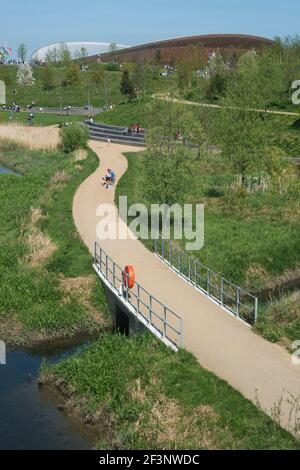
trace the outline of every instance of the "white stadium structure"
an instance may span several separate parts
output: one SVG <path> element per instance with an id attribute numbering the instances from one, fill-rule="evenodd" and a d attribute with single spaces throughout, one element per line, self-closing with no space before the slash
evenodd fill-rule
<path id="1" fill-rule="evenodd" d="M 35 51 L 32 55 L 33 60 L 42 62 L 45 61 L 46 57 L 49 52 L 54 54 L 59 52 L 62 47 L 67 47 L 71 54 L 74 59 L 79 55 L 81 50 L 84 48 L 87 52 L 87 56 L 94 56 L 98 54 L 102 54 L 106 52 L 110 52 L 112 45 L 108 43 L 96 42 L 67 42 L 65 43 L 56 43 L 41 47 Z M 115 44 L 115 49 L 123 49 L 129 47 L 124 45 Z"/>

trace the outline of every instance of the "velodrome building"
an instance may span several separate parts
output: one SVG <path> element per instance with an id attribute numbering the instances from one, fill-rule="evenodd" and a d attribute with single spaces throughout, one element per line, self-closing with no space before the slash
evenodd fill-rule
<path id="1" fill-rule="evenodd" d="M 272 46 L 273 41 L 266 38 L 256 36 L 239 34 L 215 34 L 211 35 L 206 35 L 182 37 L 144 44 L 119 50 L 112 53 L 108 52 L 101 54 L 101 59 L 103 62 L 116 61 L 120 63 L 131 62 L 143 62 L 154 59 L 158 57 L 162 64 L 169 64 L 185 56 L 191 46 L 197 46 L 198 53 L 204 61 L 214 52 L 218 50 L 229 55 L 245 53 L 250 50 L 254 49 L 258 51 L 264 47 Z M 92 60 L 97 57 L 91 57 Z"/>
<path id="2" fill-rule="evenodd" d="M 115 44 L 115 50 L 111 52 L 111 46 L 109 43 L 95 42 L 71 42 L 63 43 L 64 46 L 67 46 L 73 58 L 77 58 L 82 48 L 86 49 L 89 60 L 107 62 L 115 61 L 120 63 L 133 62 L 144 62 L 155 59 L 160 60 L 162 64 L 170 64 L 183 57 L 190 51 L 192 46 L 196 46 L 197 52 L 205 62 L 213 52 L 218 50 L 228 55 L 240 54 L 248 51 L 254 49 L 258 51 L 264 47 L 272 46 L 273 41 L 263 37 L 241 34 L 211 34 L 207 35 L 181 37 L 134 46 L 128 46 L 120 44 Z M 33 53 L 32 60 L 43 62 L 49 52 L 59 51 L 62 46 L 62 43 L 55 43 L 40 48 Z"/>

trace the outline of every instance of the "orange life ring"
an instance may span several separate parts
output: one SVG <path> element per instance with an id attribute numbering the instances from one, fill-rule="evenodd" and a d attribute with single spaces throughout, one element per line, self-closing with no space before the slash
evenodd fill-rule
<path id="1" fill-rule="evenodd" d="M 123 283 L 126 288 L 127 284 L 129 289 L 133 289 L 133 288 L 135 284 L 135 270 L 133 266 L 129 265 L 125 267 L 123 274 Z"/>

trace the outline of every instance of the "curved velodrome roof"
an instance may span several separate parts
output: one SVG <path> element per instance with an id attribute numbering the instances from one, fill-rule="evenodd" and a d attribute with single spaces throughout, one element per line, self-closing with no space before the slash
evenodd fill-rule
<path id="1" fill-rule="evenodd" d="M 207 35 L 180 37 L 138 45 L 114 52 L 115 57 L 130 54 L 141 54 L 141 53 L 157 49 L 166 50 L 188 47 L 190 45 L 200 45 L 205 49 L 213 50 L 219 48 L 229 49 L 230 48 L 234 49 L 249 50 L 253 48 L 258 48 L 265 46 L 272 45 L 274 41 L 263 37 L 244 34 L 211 34 Z M 102 54 L 103 59 L 105 58 L 106 54 Z M 107 57 L 110 56 L 108 52 Z"/>
<path id="2" fill-rule="evenodd" d="M 76 54 L 83 46 L 87 50 L 88 56 L 92 56 L 109 52 L 110 44 L 102 42 L 66 42 L 64 43 L 55 43 L 48 45 L 42 47 L 36 50 L 32 55 L 32 59 L 36 60 L 41 61 L 45 60 L 46 54 L 50 51 L 57 49 L 58 51 L 62 44 L 68 48 L 74 58 Z M 117 43 L 117 49 L 129 48 L 129 46 L 122 45 Z"/>

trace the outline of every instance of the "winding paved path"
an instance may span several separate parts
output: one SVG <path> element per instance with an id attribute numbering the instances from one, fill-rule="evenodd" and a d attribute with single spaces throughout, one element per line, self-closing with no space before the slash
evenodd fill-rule
<path id="1" fill-rule="evenodd" d="M 99 243 L 117 264 L 124 266 L 131 263 L 136 267 L 137 280 L 157 298 L 183 318 L 184 324 L 185 348 L 194 354 L 201 365 L 229 383 L 247 398 L 256 403 L 258 398 L 261 406 L 269 415 L 273 405 L 289 392 L 295 396 L 300 396 L 300 367 L 292 364 L 291 356 L 279 346 L 270 343 L 254 333 L 249 327 L 227 314 L 222 309 L 181 279 L 153 254 L 145 248 L 143 244 L 136 240 L 106 240 Z M 100 167 L 79 188 L 74 198 L 73 209 L 74 220 L 81 236 L 92 254 L 94 242 L 97 238 L 96 227 L 100 219 L 96 214 L 99 205 L 105 203 L 114 204 L 114 189 L 108 190 L 101 185 L 101 178 L 109 167 L 115 170 L 119 179 L 127 169 L 127 160 L 122 154 L 126 152 L 137 152 L 136 148 L 127 147 L 91 141 L 90 146 L 100 158 Z M 289 428 L 289 418 L 290 406 L 285 400 L 282 406 L 283 415 L 281 423 L 283 427 Z"/>

